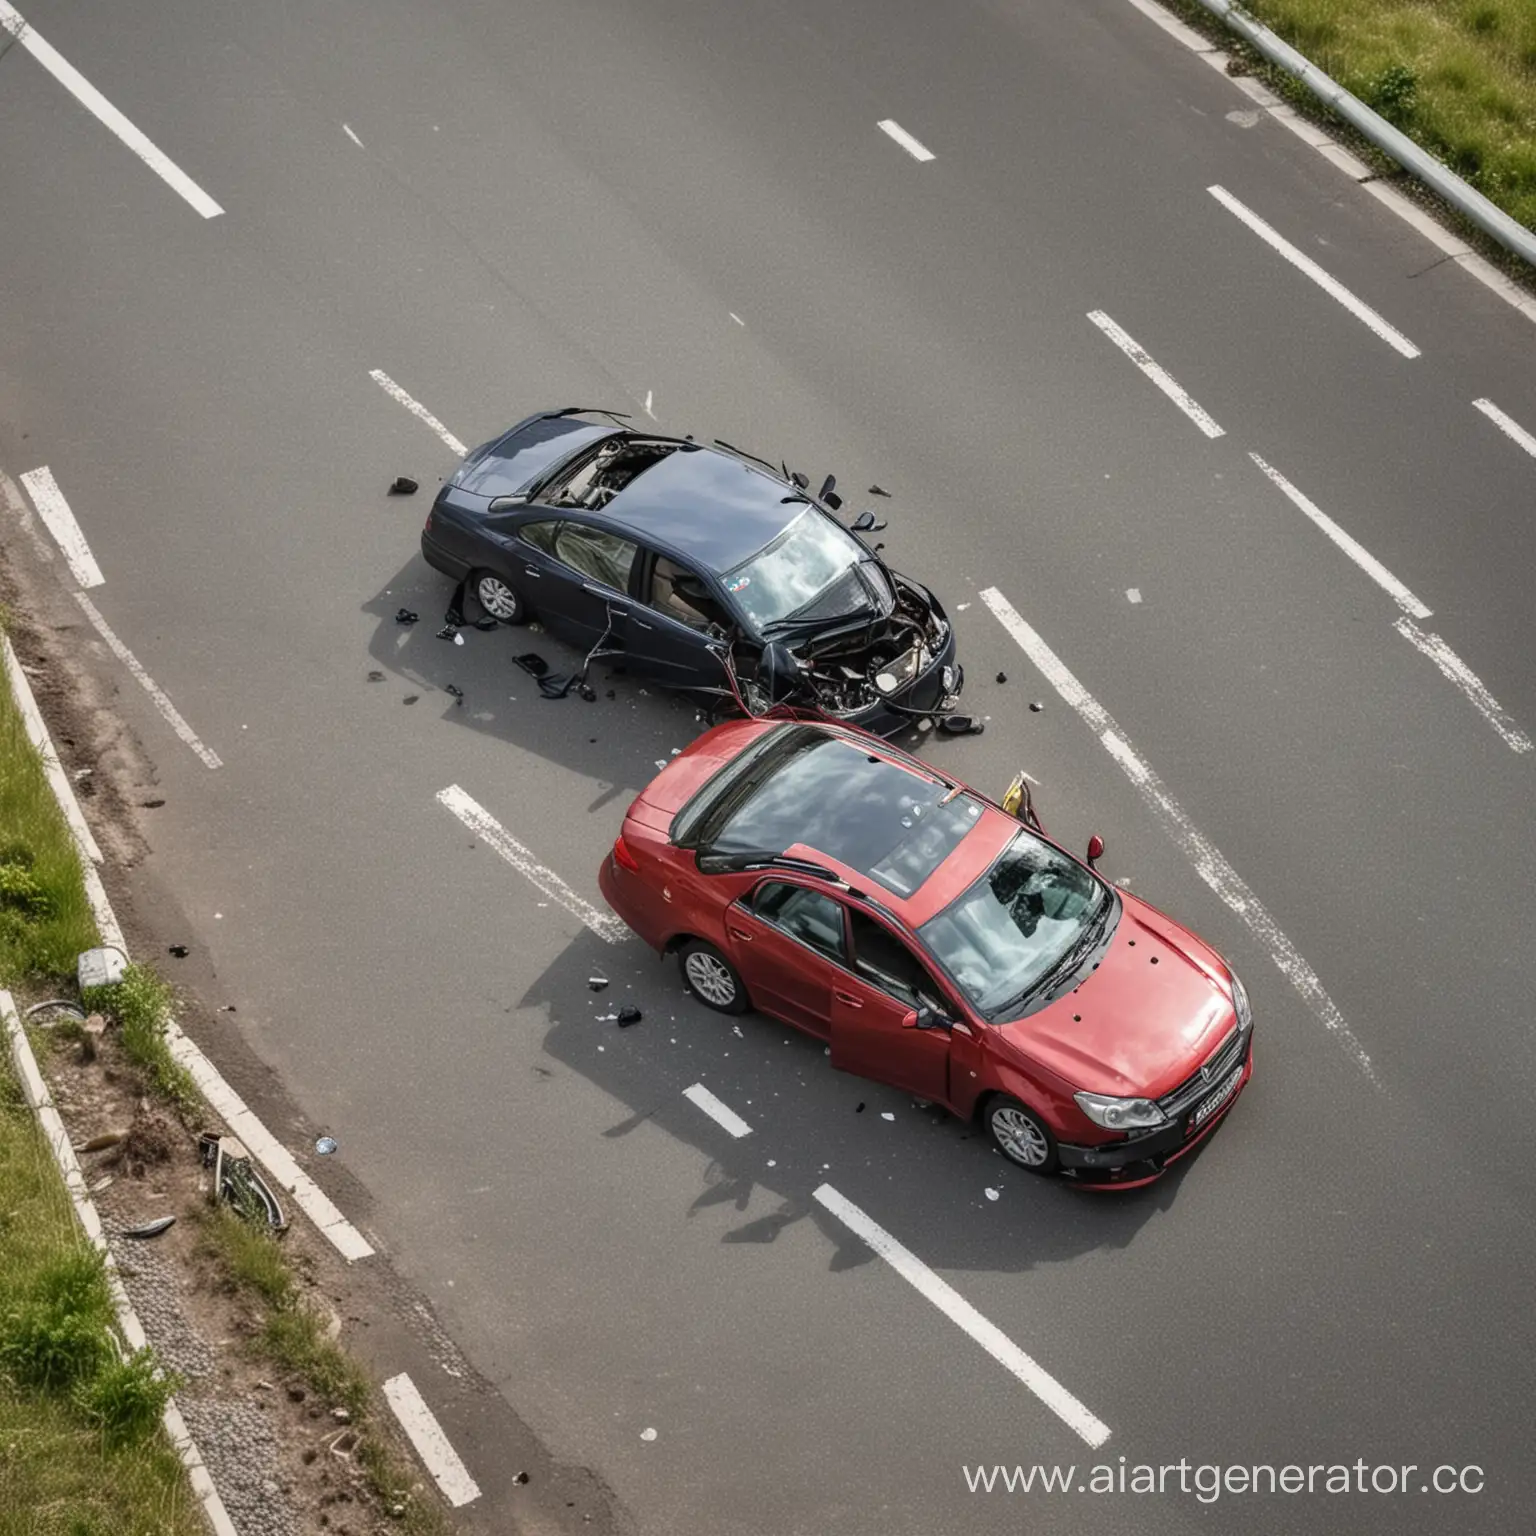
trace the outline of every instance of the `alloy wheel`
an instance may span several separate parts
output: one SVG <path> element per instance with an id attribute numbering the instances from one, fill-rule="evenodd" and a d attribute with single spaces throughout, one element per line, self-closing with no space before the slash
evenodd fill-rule
<path id="1" fill-rule="evenodd" d="M 1049 1145 L 1040 1127 L 1027 1112 L 1012 1105 L 1000 1107 L 991 1113 L 990 1122 L 995 1136 L 1006 1155 L 1023 1166 L 1034 1168 L 1043 1167 L 1050 1155 Z"/>
<path id="2" fill-rule="evenodd" d="M 706 1001 L 721 1007 L 728 1006 L 736 999 L 736 984 L 728 967 L 718 958 L 702 951 L 695 951 L 686 957 L 684 971 L 690 986 Z"/>

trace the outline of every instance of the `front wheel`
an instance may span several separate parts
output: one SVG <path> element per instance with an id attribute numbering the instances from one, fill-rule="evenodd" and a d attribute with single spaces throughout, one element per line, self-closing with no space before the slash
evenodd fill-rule
<path id="1" fill-rule="evenodd" d="M 1048 1128 L 1040 1118 L 1018 1100 L 1006 1095 L 999 1095 L 987 1103 L 985 1114 L 987 1128 L 998 1148 L 1012 1162 L 1035 1174 L 1044 1175 L 1054 1173 L 1060 1165 L 1056 1145 Z"/>
<path id="2" fill-rule="evenodd" d="M 745 987 L 735 968 L 715 947 L 701 940 L 690 939 L 678 949 L 679 963 L 685 985 L 690 993 L 712 1010 L 729 1015 L 738 1015 L 746 1011 L 750 1005 Z"/>
<path id="3" fill-rule="evenodd" d="M 482 570 L 472 579 L 472 589 L 479 603 L 487 615 L 505 624 L 517 626 L 527 620 L 527 606 L 520 594 L 497 574 Z"/>

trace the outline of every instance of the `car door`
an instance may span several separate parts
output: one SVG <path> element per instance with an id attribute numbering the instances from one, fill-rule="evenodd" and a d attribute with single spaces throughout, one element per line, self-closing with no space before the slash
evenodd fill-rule
<path id="1" fill-rule="evenodd" d="M 851 971 L 832 991 L 831 1038 L 833 1067 L 908 1091 L 930 1101 L 949 1102 L 950 1023 L 957 1012 L 922 961 L 892 928 L 856 907 L 847 910 Z M 914 1012 L 925 1008 L 945 1023 L 919 1029 L 906 1023 Z"/>
<path id="2" fill-rule="evenodd" d="M 552 517 L 526 519 L 518 526 L 511 574 L 535 611 L 553 632 L 584 651 L 591 648 L 612 625 L 608 646 L 619 649 L 625 642 L 630 599 L 628 593 L 638 551 L 636 544 L 613 532 L 572 518 Z"/>
<path id="3" fill-rule="evenodd" d="M 723 669 L 717 656 L 711 652 L 711 625 L 728 628 L 732 619 L 709 582 L 696 568 L 661 553 L 642 551 L 637 604 L 630 613 L 628 646 L 632 657 L 631 668 L 667 686 L 683 688 L 718 687 L 723 683 Z"/>
<path id="4" fill-rule="evenodd" d="M 730 906 L 725 915 L 725 929 L 732 960 L 757 1006 L 825 1040 L 829 1034 L 834 987 L 849 979 L 843 906 L 823 890 L 785 880 L 767 879 Z"/>

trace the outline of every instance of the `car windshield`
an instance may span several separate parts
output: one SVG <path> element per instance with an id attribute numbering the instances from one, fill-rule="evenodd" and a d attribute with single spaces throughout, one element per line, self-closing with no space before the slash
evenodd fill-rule
<path id="1" fill-rule="evenodd" d="M 985 875 L 919 930 L 920 936 L 984 1018 L 1000 1017 L 1013 1005 L 1021 1002 L 1084 942 L 1091 938 L 1113 897 L 1090 872 L 1030 833 L 1019 833 Z"/>
<path id="2" fill-rule="evenodd" d="M 772 543 L 724 576 L 725 585 L 757 630 L 793 616 L 809 615 L 813 607 L 829 619 L 860 612 L 871 607 L 870 593 L 856 571 L 866 552 L 845 530 L 819 510 L 809 506 Z"/>

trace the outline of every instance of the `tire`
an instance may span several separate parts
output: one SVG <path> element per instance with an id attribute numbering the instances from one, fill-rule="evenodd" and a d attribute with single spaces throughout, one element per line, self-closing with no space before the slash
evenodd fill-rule
<path id="1" fill-rule="evenodd" d="M 1043 1176 L 1055 1173 L 1060 1166 L 1055 1140 L 1046 1124 L 1036 1113 L 1011 1096 L 998 1094 L 986 1102 L 983 1112 L 985 1126 L 994 1143 L 1006 1159 L 1029 1172 Z"/>
<path id="2" fill-rule="evenodd" d="M 738 1015 L 747 1011 L 751 1005 L 744 983 L 734 967 L 716 947 L 701 940 L 689 939 L 678 948 L 677 954 L 684 985 L 689 993 L 711 1010 L 728 1015 Z"/>
<path id="3" fill-rule="evenodd" d="M 528 606 L 520 593 L 508 582 L 493 572 L 481 569 L 474 572 L 469 583 L 470 590 L 486 615 L 508 625 L 522 625 L 529 617 Z"/>

